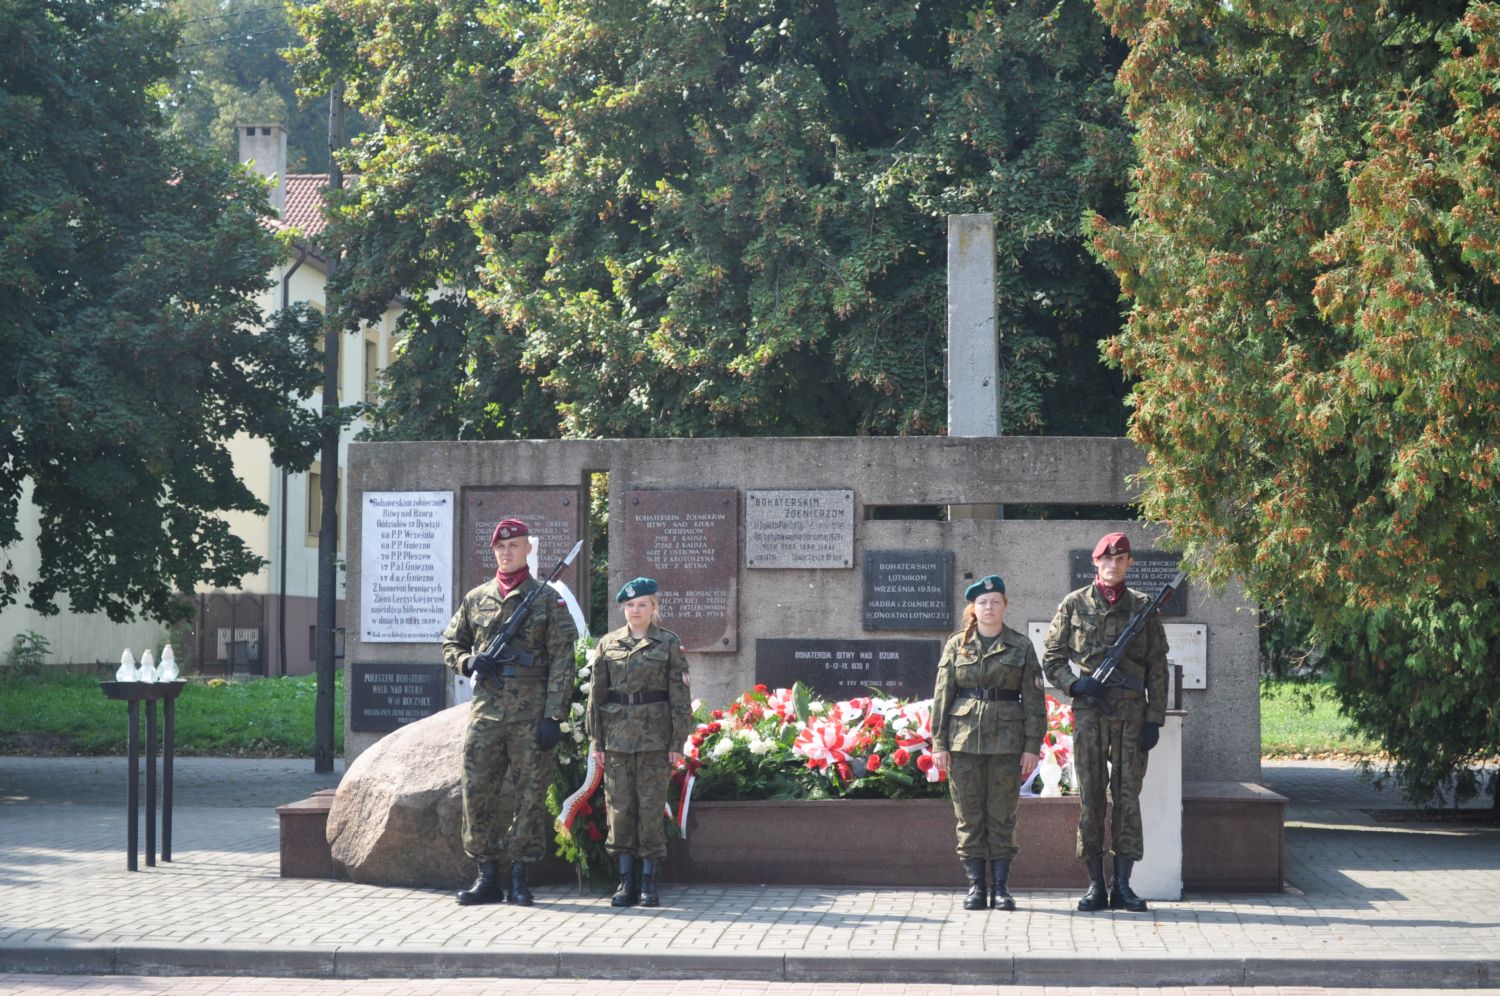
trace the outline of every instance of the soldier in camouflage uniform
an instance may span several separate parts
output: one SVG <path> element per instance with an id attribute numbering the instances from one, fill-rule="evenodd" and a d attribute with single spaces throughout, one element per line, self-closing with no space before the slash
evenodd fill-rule
<path id="1" fill-rule="evenodd" d="M 474 678 L 474 691 L 464 745 L 462 783 L 463 849 L 479 864 L 476 882 L 456 896 L 460 905 L 501 902 L 530 905 L 534 899 L 526 881 L 526 864 L 543 858 L 546 843 L 545 791 L 552 777 L 561 717 L 567 714 L 575 670 L 574 649 L 578 631 L 557 591 L 546 586 L 533 602 L 513 648 L 535 655 L 529 666 L 503 661 L 485 651 L 530 591 L 543 584 L 529 574 L 529 530 L 523 522 L 509 518 L 498 524 L 491 538 L 497 564 L 496 577 L 469 591 L 443 634 L 444 661 L 451 670 Z M 500 862 L 509 860 L 509 897 L 500 879 Z"/>
<path id="2" fill-rule="evenodd" d="M 692 709 L 686 677 L 688 666 L 677 634 L 657 626 L 657 581 L 641 576 L 624 585 L 617 595 L 628 624 L 603 636 L 594 653 L 587 715 L 591 753 L 603 769 L 609 833 L 605 848 L 617 858 L 621 881 L 611 903 L 615 907 L 659 905 L 655 881 L 656 863 L 667 854 L 663 814 L 670 778 L 670 764 L 681 760 L 680 748 L 692 730 Z"/>
<path id="3" fill-rule="evenodd" d="M 1165 717 L 1167 694 L 1167 644 L 1162 624 L 1155 614 L 1130 646 L 1118 671 L 1144 686 L 1141 690 L 1118 686 L 1105 687 L 1091 675 L 1133 615 L 1150 604 L 1150 596 L 1124 586 L 1132 560 L 1129 538 L 1118 532 L 1101 537 L 1092 553 L 1097 576 L 1092 584 L 1067 595 L 1057 609 L 1045 640 L 1043 666 L 1050 683 L 1067 690 L 1074 700 L 1074 755 L 1081 796 L 1077 851 L 1089 870 L 1090 886 L 1078 904 L 1080 912 L 1113 908 L 1142 913 L 1148 906 L 1130 889 L 1132 865 L 1143 857 L 1144 847 L 1139 795 L 1147 767 L 1148 752 L 1155 746 Z M 1104 821 L 1109 798 L 1114 804 L 1110 837 L 1114 853 L 1112 888 L 1106 891 L 1104 879 Z M 1110 712 L 1092 706 L 1085 698 L 1099 700 Z"/>
<path id="4" fill-rule="evenodd" d="M 991 574 L 966 588 L 965 629 L 948 640 L 939 663 L 931 717 L 935 765 L 948 772 L 957 821 L 957 850 L 969 882 L 965 910 L 993 909 L 1015 910 L 1015 903 L 1007 890 L 1009 868 L 1017 852 L 1015 832 L 1020 782 L 1037 767 L 1039 749 L 1046 730 L 1046 709 L 1038 660 L 1030 639 L 1003 624 L 1007 600 L 1003 579 Z M 990 863 L 989 891 L 986 895 L 985 861 Z"/>

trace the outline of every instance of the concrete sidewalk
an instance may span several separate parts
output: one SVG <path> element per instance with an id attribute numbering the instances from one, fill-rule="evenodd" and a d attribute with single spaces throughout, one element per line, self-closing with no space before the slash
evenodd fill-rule
<path id="1" fill-rule="evenodd" d="M 457 907 L 449 893 L 279 878 L 276 807 L 337 783 L 337 775 L 315 776 L 311 761 L 178 759 L 172 863 L 125 871 L 124 759 L 37 759 L 0 757 L 0 973 L 173 974 L 323 977 L 747 978 L 783 981 L 867 981 L 1052 985 L 1290 985 L 1481 988 L 1500 984 L 1500 831 L 1451 825 L 1376 822 L 1366 811 L 1402 807 L 1401 799 L 1372 788 L 1348 765 L 1313 762 L 1267 763 L 1263 772 L 1268 786 L 1288 797 L 1288 893 L 1276 895 L 1190 895 L 1178 903 L 1153 903 L 1150 914 L 1078 914 L 1071 892 L 1019 892 L 1017 913 L 965 913 L 960 891 L 824 888 L 676 886 L 665 882 L 660 910 L 613 910 L 606 896 L 581 895 L 572 888 L 541 888 L 535 907 Z M 880 847 L 878 841 L 850 841 L 850 849 Z"/>

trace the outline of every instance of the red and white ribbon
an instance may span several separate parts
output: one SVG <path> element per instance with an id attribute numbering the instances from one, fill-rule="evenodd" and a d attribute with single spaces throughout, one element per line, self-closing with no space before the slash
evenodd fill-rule
<path id="1" fill-rule="evenodd" d="M 683 839 L 687 839 L 688 816 L 692 792 L 696 779 L 696 774 L 690 772 L 685 775 L 680 796 L 677 823 Z M 670 808 L 668 813 L 670 817 Z"/>
<path id="2" fill-rule="evenodd" d="M 594 754 L 590 751 L 587 755 L 587 767 L 582 785 L 562 803 L 556 823 L 565 831 L 571 832 L 571 828 L 583 806 L 599 787 L 603 777 L 603 766 L 597 763 Z"/>

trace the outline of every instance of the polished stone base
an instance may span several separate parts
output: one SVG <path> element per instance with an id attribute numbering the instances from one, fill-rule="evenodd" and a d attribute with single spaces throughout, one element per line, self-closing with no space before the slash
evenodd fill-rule
<path id="1" fill-rule="evenodd" d="M 280 876 L 286 878 L 334 878 L 334 870 L 326 830 L 329 812 L 333 803 L 334 789 L 318 790 L 309 798 L 281 806 L 276 809 L 280 827 Z"/>
<path id="2" fill-rule="evenodd" d="M 910 887 L 963 887 L 965 878 L 956 852 L 953 810 L 948 800 L 822 800 L 790 801 L 700 802 L 692 805 L 688 838 L 673 838 L 660 874 L 662 882 Z M 1182 842 L 1184 888 L 1196 892 L 1281 892 L 1284 880 L 1283 797 L 1256 784 L 1224 782 L 1184 783 Z M 1075 852 L 1078 799 L 1074 796 L 1022 799 L 1018 827 L 1019 854 L 1012 865 L 1010 884 L 1013 889 L 1082 889 L 1088 881 Z M 281 877 L 334 878 L 326 830 L 332 790 L 277 809 L 281 827 Z M 552 858 L 535 866 L 531 879 L 540 884 L 562 884 L 575 879 L 571 868 Z"/>

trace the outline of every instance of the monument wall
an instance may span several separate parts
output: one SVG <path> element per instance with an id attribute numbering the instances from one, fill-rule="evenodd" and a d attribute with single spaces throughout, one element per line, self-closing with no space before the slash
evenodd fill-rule
<path id="1" fill-rule="evenodd" d="M 874 684 L 893 694 L 931 695 L 931 672 L 944 639 L 958 626 L 968 582 L 991 572 L 1003 575 L 1009 590 L 1008 624 L 1039 639 L 1063 594 L 1088 580 L 1088 552 L 1099 535 L 1118 528 L 1130 533 L 1138 557 L 1132 585 L 1147 590 L 1146 576 L 1169 577 L 1176 557 L 1158 546 L 1159 532 L 1138 522 L 969 518 L 941 521 L 892 518 L 902 506 L 1126 505 L 1133 496 L 1127 479 L 1141 458 L 1126 439 L 1044 437 L 860 437 L 852 438 L 690 439 L 354 444 L 349 451 L 348 667 L 351 702 L 346 702 L 346 753 L 351 759 L 395 724 L 431 712 L 429 666 L 442 660 L 436 632 L 465 592 L 494 568 L 480 556 L 495 520 L 515 512 L 547 519 L 538 560 L 549 570 L 576 536 L 586 535 L 587 486 L 593 473 L 609 474 L 609 592 L 640 573 L 662 581 L 664 623 L 685 638 L 694 694 L 709 704 L 724 704 L 759 680 L 780 685 L 797 676 L 830 694 Z M 1184 779 L 1258 781 L 1259 742 L 1257 613 L 1236 587 L 1214 597 L 1190 581 L 1166 621 L 1176 661 L 1184 666 Z M 624 624 L 611 600 L 610 627 Z"/>

